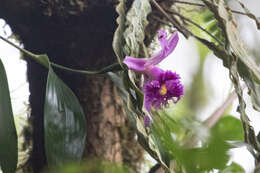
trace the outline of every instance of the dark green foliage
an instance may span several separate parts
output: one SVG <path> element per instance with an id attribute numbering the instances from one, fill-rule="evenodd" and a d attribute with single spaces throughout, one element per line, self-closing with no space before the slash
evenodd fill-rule
<path id="1" fill-rule="evenodd" d="M 46 93 L 44 109 L 44 125 L 45 147 L 47 161 L 49 165 L 60 165 L 72 161 L 80 161 L 85 147 L 86 127 L 85 116 L 77 98 L 74 94 L 57 76 L 49 65 L 49 71 L 47 84 L 46 89 Z"/>
<path id="2" fill-rule="evenodd" d="M 164 151 L 160 153 L 165 156 L 164 158 L 168 159 L 166 163 L 168 162 L 170 168 L 172 166 L 170 161 L 173 160 L 177 161 L 174 166 L 176 166 L 187 171 L 187 173 L 198 173 L 208 171 L 215 169 L 221 170 L 225 168 L 229 158 L 227 152 L 231 146 L 224 140 L 229 139 L 237 139 L 238 135 L 231 132 L 227 136 L 227 131 L 224 130 L 217 125 L 216 127 L 209 131 L 209 136 L 202 141 L 202 145 L 199 147 L 194 145 L 193 148 L 187 148 L 183 146 L 182 142 L 179 142 L 174 138 L 179 135 L 176 133 L 176 129 L 186 127 L 181 127 L 181 122 L 177 122 L 168 115 L 164 114 L 159 116 L 158 114 L 155 122 L 152 127 L 153 131 L 152 135 L 154 136 L 155 142 Z M 230 123 L 234 125 L 235 124 L 233 118 L 229 118 L 222 121 L 221 120 L 221 124 L 225 123 L 226 124 Z M 200 130 L 204 133 L 206 132 L 202 125 Z M 224 134 L 228 137 L 223 138 Z M 191 137 L 190 140 L 194 140 Z"/>
<path id="3" fill-rule="evenodd" d="M 17 165 L 18 156 L 17 139 L 17 135 L 14 120 L 11 103 L 10 98 L 10 94 L 8 86 L 8 83 L 5 70 L 1 60 L 0 58 L 0 167 L 2 168 L 3 172 L 4 173 L 15 173 Z"/>
<path id="4" fill-rule="evenodd" d="M 220 29 L 218 25 L 218 21 L 215 18 L 213 14 L 209 10 L 205 10 L 205 11 L 202 15 L 202 22 L 205 27 L 206 31 L 207 30 L 213 35 L 221 41 L 223 42 L 224 40 L 221 29 Z M 211 39 L 211 41 L 214 41 L 214 39 Z"/>
<path id="5" fill-rule="evenodd" d="M 220 137 L 224 140 L 243 141 L 243 135 L 244 137 L 242 124 L 240 120 L 231 116 L 225 116 L 223 117 L 222 117 L 212 129 L 214 131 L 218 134 L 220 134 Z"/>

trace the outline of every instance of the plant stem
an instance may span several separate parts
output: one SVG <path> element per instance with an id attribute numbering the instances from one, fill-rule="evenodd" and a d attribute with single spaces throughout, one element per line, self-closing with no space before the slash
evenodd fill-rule
<path id="1" fill-rule="evenodd" d="M 179 31 L 183 31 L 182 34 L 183 33 L 187 38 L 187 34 L 185 33 L 186 32 L 188 31 L 185 29 L 185 32 L 184 31 L 183 30 L 180 26 L 180 24 L 169 15 L 168 14 L 156 1 L 157 0 L 152 0 L 152 2 L 159 11 L 173 24 Z M 189 30 L 188 33 L 190 33 Z"/>
<path id="2" fill-rule="evenodd" d="M 171 0 L 175 3 L 179 3 L 183 4 L 196 6 L 201 7 L 207 7 L 203 4 L 197 3 L 184 1 L 176 0 Z M 243 15 L 248 16 L 248 14 L 235 10 L 231 10 L 233 9 L 229 10 L 233 13 Z"/>
<path id="3" fill-rule="evenodd" d="M 161 23 L 170 27 L 172 27 L 172 25 L 168 22 L 158 17 L 154 16 L 151 17 Z"/>
<path id="4" fill-rule="evenodd" d="M 1 36 L 0 35 L 0 39 L 1 39 L 11 45 L 16 48 L 29 57 L 35 60 L 36 61 L 40 64 L 46 67 L 47 68 L 49 67 L 45 65 L 47 64 L 42 63 L 42 61 L 40 61 L 37 55 L 30 52 L 22 48 L 21 48 L 13 43 L 7 39 Z"/>
<path id="5" fill-rule="evenodd" d="M 152 2 L 159 11 L 174 25 L 177 29 L 177 30 L 182 31 L 182 32 L 187 38 L 187 33 L 192 36 L 194 37 L 208 47 L 210 43 L 210 48 L 211 50 L 213 45 L 215 50 L 216 49 L 218 48 L 216 47 L 206 40 L 203 39 L 198 37 L 195 35 L 190 31 L 183 27 L 181 29 L 181 26 L 176 22 L 178 21 L 173 20 L 173 18 L 169 15 L 168 14 L 156 1 L 157 0 L 152 0 Z M 221 45 L 223 46 L 223 43 L 220 41 L 214 36 L 203 28 L 199 26 L 199 25 L 187 18 L 175 12 L 175 14 L 187 21 L 198 27 L 205 32 L 214 39 Z M 207 42 L 207 44 L 204 43 Z"/>
<path id="6" fill-rule="evenodd" d="M 100 70 L 94 71 L 78 70 L 66 67 L 58 64 L 52 63 L 51 64 L 51 65 L 62 70 L 71 72 L 76 73 L 88 75 L 97 75 L 104 74 L 108 72 L 110 72 L 122 70 L 122 68 L 119 63 L 115 63 L 108 66 Z"/>
<path id="7" fill-rule="evenodd" d="M 198 28 L 206 33 L 215 40 L 221 45 L 223 45 L 223 43 L 217 38 L 208 31 L 193 21 L 189 19 L 178 13 L 171 10 L 165 10 L 167 11 L 173 14 L 173 15 L 177 15 L 178 16 L 184 20 L 192 24 Z"/>
<path id="8" fill-rule="evenodd" d="M 178 3 L 188 5 L 196 6 L 203 7 L 207 7 L 203 4 L 197 3 L 184 1 L 176 0 L 170 0 L 174 2 L 174 3 Z"/>
<path id="9" fill-rule="evenodd" d="M 210 128 L 211 127 L 215 125 L 220 118 L 231 104 L 237 97 L 237 95 L 235 91 L 233 91 L 224 102 L 224 103 L 215 110 L 215 111 L 202 123 L 206 126 Z M 246 88 L 245 87 L 245 85 L 244 85 L 242 89 Z"/>
<path id="10" fill-rule="evenodd" d="M 115 63 L 104 68 L 100 70 L 94 71 L 78 70 L 70 68 L 57 64 L 50 62 L 49 61 L 50 65 L 51 65 L 62 70 L 76 73 L 88 75 L 92 75 L 103 74 L 107 72 L 109 72 L 123 70 L 119 63 Z M 40 57 L 41 55 L 34 54 L 22 48 L 21 48 L 13 43 L 7 39 L 1 36 L 0 35 L 0 39 L 1 39 L 19 50 L 23 53 L 37 62 L 47 68 L 49 68 L 49 65 L 43 61 L 40 60 Z"/>

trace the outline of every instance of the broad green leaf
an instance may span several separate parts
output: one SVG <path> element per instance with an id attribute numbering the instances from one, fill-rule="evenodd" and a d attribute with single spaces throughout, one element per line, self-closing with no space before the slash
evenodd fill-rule
<path id="1" fill-rule="evenodd" d="M 229 159 L 228 150 L 230 147 L 226 142 L 222 140 L 220 135 L 216 133 L 212 133 L 208 142 L 203 147 L 190 149 L 184 149 L 179 155 L 180 161 L 184 164 L 186 169 L 187 169 L 187 172 L 197 173 L 198 172 L 199 173 L 203 171 L 207 171 L 215 169 L 223 169 L 226 165 Z"/>
<path id="2" fill-rule="evenodd" d="M 232 162 L 232 164 L 228 166 L 223 170 L 218 173 L 245 173 L 245 171 L 241 166 L 236 163 Z"/>
<path id="3" fill-rule="evenodd" d="M 230 116 L 226 116 L 222 117 L 213 128 L 211 129 L 215 131 L 215 133 L 218 133 L 223 140 L 231 140 L 242 141 L 243 139 L 243 129 L 242 124 L 240 120 L 234 117 Z"/>
<path id="4" fill-rule="evenodd" d="M 11 104 L 9 88 L 5 70 L 1 60 L 0 58 L 0 166 L 3 171 L 3 173 L 15 173 L 17 166 L 18 155 L 17 138 L 16 128 L 15 127 L 13 114 Z"/>
<path id="5" fill-rule="evenodd" d="M 206 9 L 202 9 L 199 7 L 192 7 L 191 10 L 187 11 L 184 12 L 185 16 L 186 16 L 196 23 L 199 23 L 202 28 L 203 28 L 211 34 L 213 36 L 209 36 L 209 34 L 204 31 L 196 26 L 195 25 L 191 25 L 191 31 L 199 37 L 204 38 L 208 40 L 217 45 L 219 43 L 216 39 L 222 42 L 223 42 L 223 38 L 221 29 L 218 27 L 218 23 L 211 11 L 205 8 Z M 202 11 L 199 13 L 196 11 L 198 10 Z M 189 12 L 193 10 L 195 11 L 193 12 Z M 215 38 L 211 37 L 214 36 Z"/>
<path id="6" fill-rule="evenodd" d="M 150 1 L 148 0 L 134 0 L 132 4 L 131 8 L 128 12 L 126 18 L 126 28 L 124 33 L 124 37 L 126 42 L 125 49 L 126 54 L 129 56 L 138 57 L 139 55 L 140 47 L 142 46 L 145 36 L 145 29 L 148 24 L 147 17 L 150 12 L 151 12 L 151 8 Z"/>
<path id="7" fill-rule="evenodd" d="M 53 71 L 51 66 L 49 66 L 48 79 L 46 88 L 46 92 L 44 110 L 44 125 L 45 147 L 47 161 L 49 165 L 60 165 L 72 161 L 80 161 L 85 147 L 86 127 L 85 116 L 79 102 L 77 98 L 71 90 Z"/>

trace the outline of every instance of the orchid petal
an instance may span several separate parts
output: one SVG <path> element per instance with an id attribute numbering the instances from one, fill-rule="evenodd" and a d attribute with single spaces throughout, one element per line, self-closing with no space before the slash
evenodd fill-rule
<path id="1" fill-rule="evenodd" d="M 147 64 L 146 62 L 145 66 L 151 66 L 159 64 L 161 61 L 165 59 L 168 55 L 172 53 L 175 48 L 177 44 L 179 39 L 178 34 L 176 31 L 175 33 L 173 33 L 171 37 L 167 41 L 164 35 L 160 38 L 158 38 L 160 42 L 162 48 L 161 51 L 154 56 L 148 59 Z M 160 34 L 159 35 L 160 37 Z"/>
<path id="2" fill-rule="evenodd" d="M 159 80 L 160 76 L 165 72 L 163 70 L 157 67 L 153 66 L 152 66 L 148 68 L 146 68 L 145 74 L 147 74 L 147 78 L 149 78 L 146 80 Z"/>
<path id="3" fill-rule="evenodd" d="M 165 49 L 167 45 L 167 33 L 163 30 L 159 30 L 158 33 L 158 39 L 161 45 L 162 49 L 162 50 L 166 50 Z"/>
<path id="4" fill-rule="evenodd" d="M 137 71 L 140 71 L 141 72 L 146 70 L 145 66 L 145 62 L 146 63 L 148 59 L 146 58 L 136 58 L 128 56 L 126 56 L 126 57 L 123 62 L 123 63 L 127 65 L 129 69 Z"/>
<path id="5" fill-rule="evenodd" d="M 177 32 L 176 32 L 172 34 L 168 41 L 167 46 L 168 49 L 167 50 L 166 56 L 167 56 L 172 53 L 175 48 L 176 47 L 179 40 L 179 37 Z"/>

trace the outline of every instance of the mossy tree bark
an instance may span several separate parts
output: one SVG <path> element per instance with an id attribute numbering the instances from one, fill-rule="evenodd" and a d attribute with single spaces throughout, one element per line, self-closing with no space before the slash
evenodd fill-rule
<path id="1" fill-rule="evenodd" d="M 107 65 L 114 63 L 116 59 L 112 49 L 112 42 L 113 34 L 117 26 L 116 21 L 117 15 L 115 9 L 118 0 L 59 0 L 55 1 L 51 0 L 1 0 L 0 15 L 11 27 L 13 32 L 18 38 L 27 50 L 37 53 L 46 53 L 53 62 L 69 67 L 79 69 L 98 69 Z M 98 77 L 96 76 L 92 77 L 69 73 L 56 70 L 57 73 L 64 81 L 75 93 L 78 97 L 86 115 L 87 123 L 87 138 L 85 152 L 85 158 L 97 157 L 106 159 L 120 163 L 125 163 L 136 170 L 138 170 L 138 163 L 142 158 L 142 150 L 139 146 L 134 138 L 134 132 L 126 126 L 127 122 L 125 114 L 122 107 L 121 101 L 115 88 L 106 76 Z M 46 164 L 46 160 L 44 151 L 43 130 L 43 110 L 47 70 L 42 67 L 33 61 L 27 58 L 28 68 L 27 72 L 30 89 L 30 93 L 31 117 L 33 129 L 32 137 L 33 143 L 33 151 L 31 154 L 30 162 L 35 173 L 39 172 Z M 149 29 L 150 37 L 154 34 L 159 25 L 154 23 Z"/>

